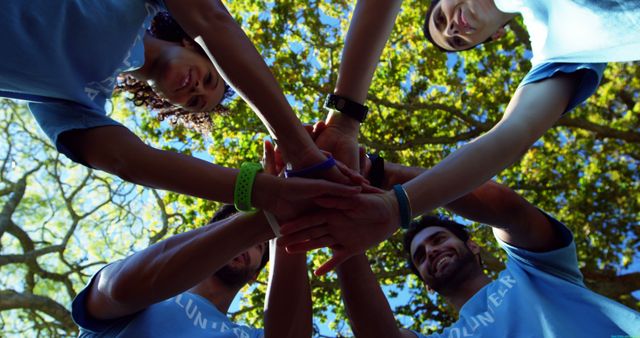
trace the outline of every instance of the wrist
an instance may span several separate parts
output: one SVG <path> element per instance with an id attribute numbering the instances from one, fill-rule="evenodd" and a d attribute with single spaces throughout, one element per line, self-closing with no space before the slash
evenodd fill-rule
<path id="1" fill-rule="evenodd" d="M 326 160 L 327 158 L 318 147 L 314 144 L 306 148 L 302 149 L 298 149 L 295 153 L 296 156 L 289 156 L 283 152 L 283 160 L 287 163 L 291 164 L 291 169 L 295 170 L 312 166 L 322 162 Z"/>
<path id="2" fill-rule="evenodd" d="M 270 211 L 275 210 L 275 200 L 273 197 L 278 195 L 282 187 L 283 181 L 285 179 L 264 173 L 258 173 L 255 178 L 254 187 L 252 195 L 252 205 L 258 209 Z"/>
<path id="3" fill-rule="evenodd" d="M 352 137 L 354 140 L 358 138 L 359 132 L 360 122 L 338 111 L 334 110 L 330 110 L 327 118 L 326 123 L 327 127 L 338 129 L 341 133 L 347 136 Z"/>
<path id="4" fill-rule="evenodd" d="M 256 210 L 253 203 L 253 195 L 255 180 L 258 172 L 262 171 L 262 167 L 259 163 L 243 162 L 235 179 L 234 194 L 234 206 L 238 211 L 251 212 Z"/>
<path id="5" fill-rule="evenodd" d="M 390 189 L 394 184 L 401 184 L 405 182 L 400 179 L 398 172 L 401 168 L 398 164 L 386 161 L 384 168 L 384 174 L 383 187 Z"/>
<path id="6" fill-rule="evenodd" d="M 296 177 L 312 177 L 317 174 L 321 172 L 329 170 L 338 164 L 335 160 L 330 154 L 326 160 L 322 162 L 312 166 L 297 170 L 287 168 L 285 171 L 285 178 Z"/>
<path id="7" fill-rule="evenodd" d="M 389 224 L 393 225 L 394 230 L 400 228 L 400 207 L 395 193 L 393 189 L 384 193 L 384 198 L 387 202 L 388 207 L 389 205 L 389 210 L 391 214 L 390 216 L 390 220 Z"/>
<path id="8" fill-rule="evenodd" d="M 271 239 L 275 237 L 269 224 L 265 216 L 262 212 L 255 212 L 257 213 L 246 214 L 246 224 L 242 227 L 244 236 L 248 237 L 249 240 L 248 243 L 261 243 Z"/>
<path id="9" fill-rule="evenodd" d="M 404 229 L 408 229 L 410 224 L 412 220 L 412 213 L 410 201 L 407 192 L 401 184 L 397 184 L 393 186 L 392 192 L 393 191 L 396 198 L 397 212 L 399 217 L 400 218 L 396 220 L 400 222 L 400 227 Z"/>
<path id="10" fill-rule="evenodd" d="M 335 110 L 339 111 L 345 115 L 359 122 L 363 122 L 368 114 L 369 108 L 361 103 L 363 101 L 354 101 L 351 97 L 344 96 L 337 94 L 329 94 L 326 98 L 323 106 L 327 109 Z"/>

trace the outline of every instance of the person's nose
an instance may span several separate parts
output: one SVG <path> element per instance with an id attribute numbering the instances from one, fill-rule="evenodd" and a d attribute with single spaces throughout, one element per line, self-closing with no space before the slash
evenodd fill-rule
<path id="1" fill-rule="evenodd" d="M 192 95 L 193 94 L 197 94 L 195 95 L 202 94 L 203 94 L 203 87 L 200 82 L 201 81 L 195 81 L 190 91 Z"/>
<path id="2" fill-rule="evenodd" d="M 452 37 L 460 33 L 460 29 L 456 21 L 455 20 L 451 20 L 448 25 L 444 33 L 447 37 Z"/>
<path id="3" fill-rule="evenodd" d="M 442 250 L 441 250 L 436 247 L 432 246 L 429 246 L 425 248 L 425 254 L 429 263 L 429 266 L 433 260 L 434 259 L 440 254 Z"/>

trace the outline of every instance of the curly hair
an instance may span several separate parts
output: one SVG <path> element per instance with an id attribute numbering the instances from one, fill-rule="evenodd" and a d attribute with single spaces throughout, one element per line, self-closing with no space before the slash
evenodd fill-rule
<path id="1" fill-rule="evenodd" d="M 139 80 L 128 74 L 121 74 L 118 78 L 114 93 L 120 93 L 127 92 L 130 100 L 137 106 L 144 106 L 150 109 L 156 110 L 160 121 L 166 120 L 172 125 L 179 124 L 202 133 L 210 132 L 212 125 L 211 114 L 219 114 L 226 115 L 230 112 L 227 107 L 222 103 L 236 94 L 231 87 L 226 84 L 222 100 L 212 111 L 194 112 L 175 105 L 170 102 L 154 91 L 152 87 L 145 82 Z M 168 12 L 162 11 L 155 15 L 147 32 L 156 38 L 167 41 L 174 42 L 181 42 L 184 38 L 193 41 L 172 17 Z M 206 55 L 204 51 L 200 49 L 201 54 Z M 194 42 L 194 46 L 199 46 Z"/>
<path id="2" fill-rule="evenodd" d="M 406 255 L 407 265 L 414 274 L 420 278 L 422 278 L 412 259 L 411 252 L 411 243 L 416 235 L 426 228 L 435 226 L 444 228 L 451 232 L 456 237 L 465 243 L 470 237 L 464 226 L 445 217 L 430 215 L 421 215 L 423 216 L 411 223 L 408 230 L 403 234 L 403 245 Z"/>

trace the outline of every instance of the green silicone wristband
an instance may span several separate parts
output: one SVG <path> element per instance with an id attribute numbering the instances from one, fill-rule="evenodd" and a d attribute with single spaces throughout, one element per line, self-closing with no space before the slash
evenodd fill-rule
<path id="1" fill-rule="evenodd" d="M 256 174 L 262 170 L 261 164 L 246 162 L 241 165 L 240 171 L 236 179 L 234 194 L 234 204 L 237 210 L 247 212 L 256 210 L 251 204 L 251 200 L 253 185 L 255 180 Z"/>

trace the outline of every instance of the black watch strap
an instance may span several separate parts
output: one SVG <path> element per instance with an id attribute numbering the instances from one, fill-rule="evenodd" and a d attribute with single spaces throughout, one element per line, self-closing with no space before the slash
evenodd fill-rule
<path id="1" fill-rule="evenodd" d="M 366 117 L 368 113 L 368 107 L 341 96 L 333 94 L 329 94 L 326 99 L 324 104 L 324 108 L 336 110 L 362 123 Z"/>
<path id="2" fill-rule="evenodd" d="M 382 184 L 384 180 L 385 173 L 384 164 L 384 159 L 380 156 L 376 154 L 367 154 L 367 156 L 371 162 L 371 167 L 369 173 L 368 178 L 372 186 L 376 187 L 381 188 Z"/>

